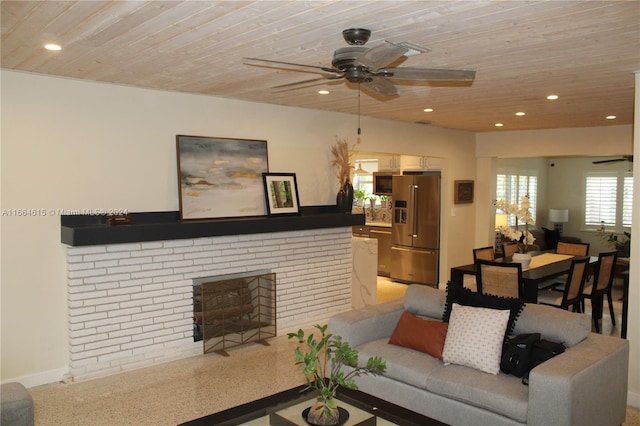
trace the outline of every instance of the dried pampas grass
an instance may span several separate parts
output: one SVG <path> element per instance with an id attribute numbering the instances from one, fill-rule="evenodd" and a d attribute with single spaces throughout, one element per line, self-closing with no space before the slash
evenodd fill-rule
<path id="1" fill-rule="evenodd" d="M 350 177 L 350 173 L 352 168 L 351 157 L 349 146 L 346 140 L 341 140 L 336 138 L 336 144 L 331 147 L 331 152 L 334 157 L 330 164 L 337 167 L 336 174 L 340 185 L 344 184 Z"/>

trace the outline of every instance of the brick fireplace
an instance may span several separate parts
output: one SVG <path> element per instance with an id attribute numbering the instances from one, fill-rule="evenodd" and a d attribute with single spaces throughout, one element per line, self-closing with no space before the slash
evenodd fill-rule
<path id="1" fill-rule="evenodd" d="M 68 290 L 70 353 L 70 380 L 85 380 L 192 356 L 203 354 L 203 343 L 193 340 L 193 280 L 202 277 L 249 272 L 258 269 L 273 272 L 277 277 L 277 334 L 286 332 L 324 320 L 337 313 L 351 308 L 351 226 L 332 226 L 327 228 L 124 243 L 67 246 Z"/>

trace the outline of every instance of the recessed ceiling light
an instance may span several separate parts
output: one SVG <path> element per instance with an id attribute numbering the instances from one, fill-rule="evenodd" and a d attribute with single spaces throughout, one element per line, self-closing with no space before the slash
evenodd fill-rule
<path id="1" fill-rule="evenodd" d="M 44 45 L 45 49 L 52 51 L 58 51 L 62 50 L 62 47 L 60 45 L 51 43 Z"/>
<path id="2" fill-rule="evenodd" d="M 427 112 L 433 112 L 433 109 L 431 108 L 426 108 L 422 111 Z"/>
<path id="3" fill-rule="evenodd" d="M 526 114 L 523 112 L 516 112 L 515 115 L 518 116 L 523 116 Z"/>
<path id="4" fill-rule="evenodd" d="M 549 100 L 556 100 L 560 97 L 558 95 L 552 94 L 553 95 L 548 95 L 547 98 Z"/>
<path id="5" fill-rule="evenodd" d="M 610 115 L 605 118 L 608 120 L 612 120 L 618 118 L 614 115 Z"/>
<path id="6" fill-rule="evenodd" d="M 495 127 L 502 127 L 505 125 L 502 123 L 497 123 L 496 122 Z"/>
<path id="7" fill-rule="evenodd" d="M 328 90 L 326 90 L 322 89 L 324 90 L 319 90 L 318 93 L 322 95 L 326 95 L 330 93 Z"/>

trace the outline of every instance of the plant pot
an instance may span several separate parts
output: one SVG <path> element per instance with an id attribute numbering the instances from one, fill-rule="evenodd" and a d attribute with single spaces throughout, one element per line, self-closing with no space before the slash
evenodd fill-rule
<path id="1" fill-rule="evenodd" d="M 531 255 L 528 253 L 514 253 L 512 256 L 512 262 L 517 263 L 521 263 L 523 269 L 529 267 L 531 260 Z"/>
<path id="2" fill-rule="evenodd" d="M 349 415 L 348 411 L 340 407 L 336 408 L 333 413 L 333 417 L 321 415 L 323 411 L 323 406 L 322 402 L 315 402 L 314 405 L 303 410 L 302 415 L 303 419 L 309 424 L 313 425 L 322 426 L 343 425 L 349 419 Z"/>

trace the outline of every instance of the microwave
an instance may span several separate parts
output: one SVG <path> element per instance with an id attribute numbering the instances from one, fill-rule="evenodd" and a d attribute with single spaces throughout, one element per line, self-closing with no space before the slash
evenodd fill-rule
<path id="1" fill-rule="evenodd" d="M 373 172 L 373 193 L 376 195 L 381 195 L 392 196 L 392 183 L 393 173 L 389 172 Z"/>

